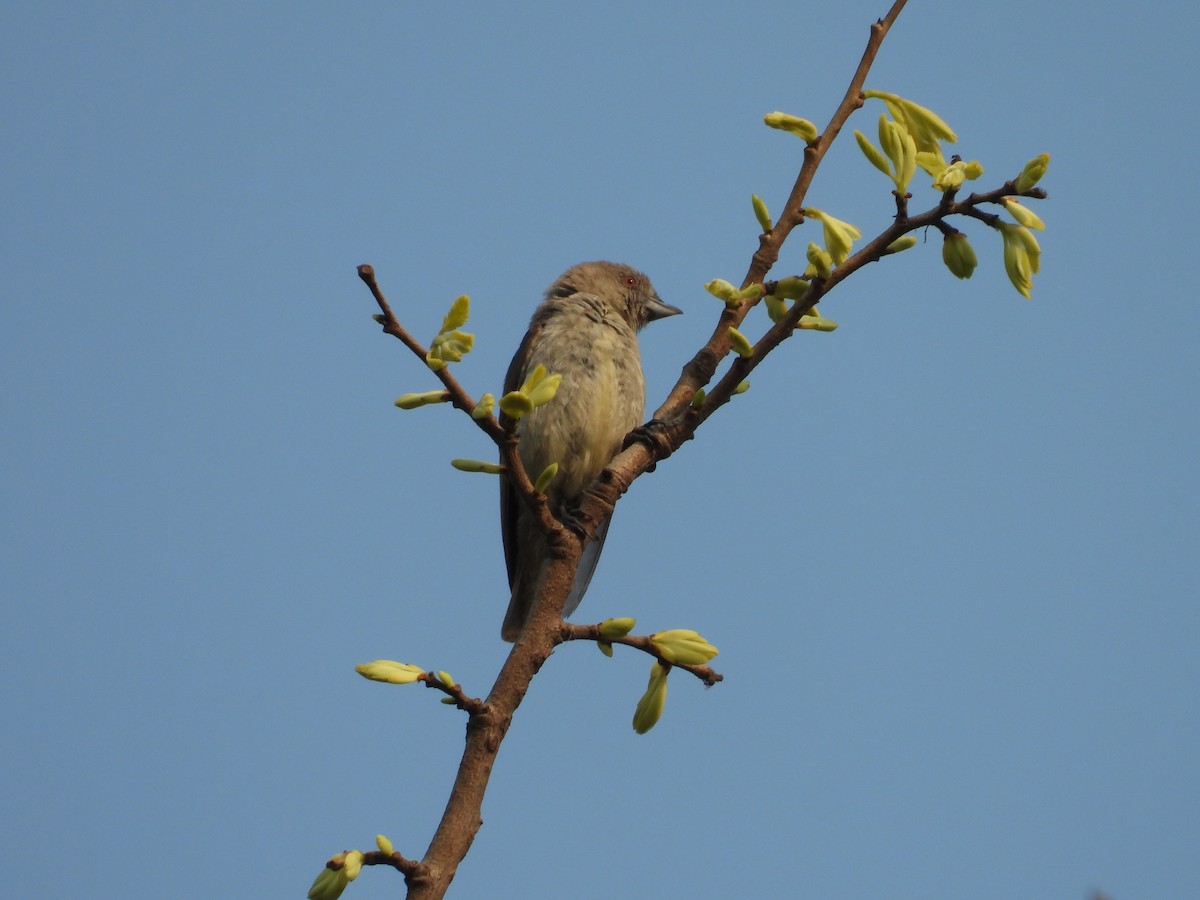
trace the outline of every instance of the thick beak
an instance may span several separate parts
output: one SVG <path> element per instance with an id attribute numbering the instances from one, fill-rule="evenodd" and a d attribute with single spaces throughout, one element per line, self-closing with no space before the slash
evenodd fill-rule
<path id="1" fill-rule="evenodd" d="M 646 321 L 652 321 L 674 315 L 682 314 L 682 310 L 663 301 L 655 294 L 645 298 Z"/>

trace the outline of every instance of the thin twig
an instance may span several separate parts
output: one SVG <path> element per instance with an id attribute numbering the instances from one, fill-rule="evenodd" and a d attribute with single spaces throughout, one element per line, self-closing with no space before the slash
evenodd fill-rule
<path id="1" fill-rule="evenodd" d="M 628 635 L 610 638 L 601 636 L 598 624 L 587 625 L 563 622 L 562 635 L 564 641 L 582 640 L 608 644 L 618 644 L 639 650 L 653 657 L 665 666 L 676 668 L 689 672 L 702 681 L 706 686 L 711 687 L 723 680 L 723 676 L 707 665 L 691 665 L 672 662 L 663 656 L 653 645 L 649 636 Z"/>
<path id="2" fill-rule="evenodd" d="M 469 415 L 479 428 L 493 440 L 497 447 L 507 476 L 534 515 L 535 519 L 544 531 L 553 538 L 554 534 L 561 531 L 561 525 L 549 511 L 544 499 L 536 492 L 519 456 L 516 437 L 504 429 L 493 415 L 475 417 L 476 403 L 451 373 L 449 364 L 433 371 L 449 393 L 451 404 Z M 368 264 L 360 264 L 357 270 L 359 277 L 368 287 L 381 311 L 381 315 L 376 317 L 385 332 L 397 338 L 426 364 L 427 350 L 399 322 L 378 285 L 373 267 Z"/>

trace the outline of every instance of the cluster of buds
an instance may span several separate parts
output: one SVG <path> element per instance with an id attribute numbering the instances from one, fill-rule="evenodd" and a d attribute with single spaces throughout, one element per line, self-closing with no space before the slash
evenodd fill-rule
<path id="1" fill-rule="evenodd" d="M 932 188 L 943 193 L 955 192 L 966 181 L 978 179 L 985 169 L 977 160 L 965 161 L 955 157 L 947 163 L 941 147 L 942 141 L 953 142 L 958 139 L 953 130 L 932 111 L 897 95 L 868 89 L 862 96 L 883 100 L 892 118 L 880 115 L 878 135 L 883 152 L 861 133 L 855 132 L 859 147 L 870 162 L 893 180 L 898 193 L 904 194 L 917 165 L 933 176 Z M 1042 220 L 1013 196 L 1005 196 L 999 202 L 1016 223 L 997 221 L 992 224 L 1002 235 L 1005 270 L 1014 287 L 1026 298 L 1031 297 L 1032 277 L 1040 269 L 1040 246 L 1031 231 L 1045 229 Z M 944 225 L 943 261 L 952 274 L 961 279 L 970 278 L 977 266 L 977 256 L 965 234 Z M 1028 194 L 1047 171 L 1049 154 L 1041 154 L 1029 161 L 1012 184 L 1015 194 Z M 824 260 L 810 244 L 810 268 L 819 274 L 824 266 Z M 906 235 L 889 246 L 888 251 L 893 252 L 912 246 L 913 238 Z"/>
<path id="2" fill-rule="evenodd" d="M 726 280 L 718 278 L 704 284 L 705 290 L 725 303 L 727 308 L 737 307 L 744 299 L 756 299 L 763 294 L 763 285 L 758 282 L 754 282 L 743 288 L 738 288 Z"/>
<path id="3" fill-rule="evenodd" d="M 806 217 L 818 220 L 822 223 L 826 252 L 833 266 L 841 265 L 849 257 L 853 242 L 862 238 L 861 230 L 849 223 L 835 218 L 817 208 L 807 207 L 801 210 Z"/>
<path id="4" fill-rule="evenodd" d="M 474 335 L 458 330 L 466 323 L 469 316 L 469 296 L 461 295 L 453 303 L 450 310 L 444 318 L 441 329 L 435 337 L 426 356 L 426 361 L 430 368 L 436 370 L 443 368 L 449 362 L 457 362 L 473 348 Z"/>
<path id="5" fill-rule="evenodd" d="M 552 401 L 562 381 L 562 374 L 549 374 L 543 365 L 539 364 L 531 372 L 520 388 L 504 395 L 499 402 L 502 412 L 510 418 L 516 420 L 528 414 L 538 407 Z"/>
<path id="6" fill-rule="evenodd" d="M 862 132 L 854 131 L 859 148 L 870 162 L 893 181 L 899 194 L 905 194 L 918 166 L 935 178 L 931 186 L 942 192 L 957 190 L 965 180 L 975 180 L 983 174 L 983 168 L 978 161 L 946 160 L 941 149 L 941 141 L 956 142 L 957 135 L 942 119 L 929 109 L 892 93 L 869 90 L 863 92 L 863 97 L 883 100 L 892 118 L 882 113 L 878 123 L 878 135 L 882 153 Z"/>
<path id="7" fill-rule="evenodd" d="M 315 879 L 307 895 L 308 900 L 337 900 L 350 882 L 356 879 L 361 872 L 364 860 L 364 854 L 356 849 L 337 854 L 331 858 Z M 382 854 L 391 857 L 395 851 L 392 843 L 385 835 L 377 834 L 376 844 Z"/>
<path id="8" fill-rule="evenodd" d="M 652 649 L 663 659 L 652 664 L 647 690 L 637 704 L 633 719 L 634 730 L 642 735 L 650 730 L 660 719 L 665 706 L 668 673 L 671 665 L 702 666 L 718 654 L 718 650 L 695 631 L 687 629 L 675 629 L 650 635 L 649 639 Z"/>

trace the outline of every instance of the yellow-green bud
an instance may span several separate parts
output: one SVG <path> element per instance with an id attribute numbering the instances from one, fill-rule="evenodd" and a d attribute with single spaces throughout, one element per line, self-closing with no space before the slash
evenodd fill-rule
<path id="1" fill-rule="evenodd" d="M 440 702 L 445 705 L 457 705 L 457 701 L 454 697 L 447 696 L 440 698 Z"/>
<path id="2" fill-rule="evenodd" d="M 377 846 L 380 852 L 387 856 L 391 856 L 394 852 L 394 847 L 391 841 L 383 834 L 376 834 L 376 840 Z"/>
<path id="3" fill-rule="evenodd" d="M 898 172 L 903 166 L 903 148 L 900 136 L 904 133 L 903 125 L 887 118 L 886 114 L 881 114 L 878 120 L 877 131 L 880 144 L 884 152 Z"/>
<path id="4" fill-rule="evenodd" d="M 1043 153 L 1029 160 L 1016 180 L 1015 186 L 1018 193 L 1023 193 L 1033 188 L 1044 175 L 1047 169 L 1050 158 L 1049 154 Z"/>
<path id="5" fill-rule="evenodd" d="M 859 147 L 868 160 L 874 166 L 890 178 L 894 178 L 892 168 L 884 154 L 860 131 L 854 130 L 854 134 Z"/>
<path id="6" fill-rule="evenodd" d="M 798 300 L 802 298 L 810 288 L 810 282 L 804 278 L 793 276 L 781 279 L 776 284 L 773 295 L 780 298 Z"/>
<path id="7" fill-rule="evenodd" d="M 443 390 L 418 393 L 412 393 L 403 395 L 394 402 L 395 406 L 402 409 L 409 410 L 423 406 L 446 402 L 450 399 L 450 392 Z"/>
<path id="8" fill-rule="evenodd" d="M 446 367 L 447 363 L 443 360 L 434 354 L 432 349 L 425 354 L 425 360 L 429 368 L 434 371 L 438 371 Z"/>
<path id="9" fill-rule="evenodd" d="M 451 460 L 451 465 L 460 471 L 471 473 L 500 474 L 504 472 L 504 467 L 499 464 L 476 460 L 456 458 Z"/>
<path id="10" fill-rule="evenodd" d="M 535 408 L 550 402 L 556 394 L 562 380 L 562 374 L 555 373 L 546 375 L 539 380 L 528 393 L 528 398 Z"/>
<path id="11" fill-rule="evenodd" d="M 830 254 L 825 250 L 811 241 L 808 246 L 807 255 L 808 260 L 816 276 L 823 278 L 827 278 L 831 275 L 833 262 Z"/>
<path id="12" fill-rule="evenodd" d="M 363 855 L 361 851 L 353 850 L 346 853 L 342 871 L 347 881 L 352 881 L 356 879 L 361 871 L 363 860 Z"/>
<path id="13" fill-rule="evenodd" d="M 816 126 L 811 122 L 805 119 L 777 111 L 764 115 L 764 122 L 770 127 L 792 133 L 802 138 L 807 143 L 813 143 L 818 137 Z"/>
<path id="14" fill-rule="evenodd" d="M 369 663 L 356 665 L 355 669 L 362 677 L 372 680 L 400 685 L 414 683 L 427 673 L 418 666 L 387 660 L 376 660 Z"/>
<path id="15" fill-rule="evenodd" d="M 527 395 L 520 390 L 509 392 L 500 399 L 499 404 L 502 412 L 510 418 L 519 419 L 533 410 L 534 408 Z"/>
<path id="16" fill-rule="evenodd" d="M 458 330 L 453 330 L 436 336 L 426 357 L 427 361 L 438 360 L 449 362 L 456 362 L 461 361 L 462 357 L 473 348 L 474 335 Z"/>
<path id="17" fill-rule="evenodd" d="M 559 472 L 559 464 L 556 462 L 550 464 L 540 473 L 534 485 L 535 493 L 543 494 Z"/>
<path id="18" fill-rule="evenodd" d="M 601 653 L 610 658 L 613 657 L 613 648 L 611 643 L 602 641 L 598 641 L 597 646 Z"/>
<path id="19" fill-rule="evenodd" d="M 519 419 L 537 407 L 543 405 L 553 399 L 562 381 L 562 374 L 549 374 L 543 365 L 538 364 L 530 373 L 519 390 L 510 392 L 502 397 L 499 404 L 503 413 L 513 419 Z"/>
<path id="20" fill-rule="evenodd" d="M 623 637 L 629 634 L 636 625 L 636 619 L 628 617 L 621 617 L 619 618 L 609 618 L 600 623 L 598 631 L 601 637 L 611 639 Z"/>
<path id="21" fill-rule="evenodd" d="M 1045 224 L 1036 213 L 1020 203 L 1015 197 L 1005 197 L 1000 201 L 1011 216 L 1020 224 L 1028 228 L 1036 230 L 1045 230 Z"/>
<path id="22" fill-rule="evenodd" d="M 762 296 L 765 289 L 761 282 L 753 282 L 738 291 L 738 299 L 756 299 Z"/>
<path id="23" fill-rule="evenodd" d="M 940 140 L 955 142 L 957 137 L 953 130 L 939 117 L 930 110 L 895 94 L 876 90 L 864 90 L 863 94 L 864 98 L 878 98 L 884 101 L 895 120 L 902 123 L 907 131 L 912 135 L 919 150 L 930 150 Z"/>
<path id="24" fill-rule="evenodd" d="M 904 235 L 888 245 L 886 249 L 886 253 L 897 253 L 914 247 L 918 241 L 916 237 L 912 235 Z"/>
<path id="25" fill-rule="evenodd" d="M 474 419 L 482 419 L 491 415 L 493 411 L 495 403 L 494 395 L 490 393 L 485 393 L 476 404 L 471 414 Z"/>
<path id="26" fill-rule="evenodd" d="M 960 160 L 945 166 L 937 172 L 932 185 L 934 189 L 942 191 L 957 190 L 962 184 L 964 180 L 976 180 L 983 172 L 983 168 L 978 161 L 972 161 L 966 162 Z"/>
<path id="27" fill-rule="evenodd" d="M 468 295 L 460 295 L 453 303 L 442 324 L 441 333 L 446 333 L 463 326 L 468 321 L 470 299 Z"/>
<path id="28" fill-rule="evenodd" d="M 530 373 L 520 389 L 508 393 L 501 398 L 500 405 L 502 412 L 513 419 L 519 419 L 537 407 L 543 405 L 553 399 L 562 381 L 562 374 L 549 374 L 543 365 L 539 364 Z"/>
<path id="29" fill-rule="evenodd" d="M 696 390 L 690 404 L 692 408 L 698 408 L 703 405 L 706 398 L 706 392 L 702 387 Z"/>
<path id="30" fill-rule="evenodd" d="M 756 194 L 752 194 L 752 204 L 755 216 L 764 233 L 768 233 L 773 229 L 773 224 L 767 207 L 764 201 Z"/>
<path id="31" fill-rule="evenodd" d="M 344 854 L 340 854 L 330 862 L 336 861 L 340 865 L 335 869 L 325 866 L 314 880 L 307 895 L 308 900 L 337 900 L 342 894 L 349 880 L 345 875 L 341 864 Z"/>
<path id="32" fill-rule="evenodd" d="M 823 227 L 823 234 L 826 248 L 834 265 L 839 265 L 848 258 L 853 242 L 861 238 L 861 230 L 849 223 L 839 220 L 816 208 L 805 208 L 801 211 L 808 217 L 819 220 Z"/>
<path id="33" fill-rule="evenodd" d="M 704 284 L 704 288 L 711 294 L 724 302 L 728 306 L 732 306 L 736 305 L 740 302 L 741 298 L 739 290 L 731 283 L 723 279 L 715 279 Z"/>
<path id="34" fill-rule="evenodd" d="M 652 665 L 648 687 L 644 695 L 638 702 L 633 719 L 633 729 L 639 734 L 643 734 L 649 731 L 657 722 L 660 718 L 665 704 L 667 681 L 667 670 L 657 662 Z"/>
<path id="35" fill-rule="evenodd" d="M 520 389 L 520 391 L 528 395 L 539 382 L 546 377 L 548 371 L 545 366 L 539 363 L 530 371 Z"/>
<path id="36" fill-rule="evenodd" d="M 821 332 L 831 332 L 837 329 L 838 323 L 832 320 L 824 318 L 818 314 L 814 315 L 803 315 L 796 326 L 797 330 L 813 330 Z"/>
<path id="37" fill-rule="evenodd" d="M 768 295 L 764 301 L 769 318 L 773 322 L 778 322 L 786 313 L 788 308 L 786 301 L 775 295 Z"/>
<path id="38" fill-rule="evenodd" d="M 945 159 L 941 151 L 940 146 L 936 146 L 932 151 L 920 151 L 915 153 L 915 164 L 932 176 L 936 176 L 949 165 Z"/>
<path id="39" fill-rule="evenodd" d="M 878 124 L 878 133 L 881 145 L 894 167 L 893 180 L 899 193 L 905 193 L 917 166 L 917 146 L 913 137 L 902 122 L 890 120 L 885 115 L 881 115 Z"/>
<path id="40" fill-rule="evenodd" d="M 694 630 L 684 629 L 676 629 L 650 635 L 650 644 L 668 662 L 681 665 L 703 665 L 718 654 L 718 650 Z"/>
<path id="41" fill-rule="evenodd" d="M 456 683 L 450 674 L 443 670 L 439 670 L 437 674 L 439 679 L 443 685 L 452 688 L 457 687 Z"/>
<path id="42" fill-rule="evenodd" d="M 753 347 L 748 339 L 739 331 L 733 327 L 729 327 L 728 331 L 731 347 L 740 357 L 747 358 L 753 355 Z"/>
<path id="43" fill-rule="evenodd" d="M 1015 288 L 1027 299 L 1031 299 L 1032 275 L 1040 270 L 1040 247 L 1029 229 L 1021 225 L 1000 222 L 995 225 L 1001 231 L 1003 238 L 1003 253 L 1006 272 Z"/>
<path id="44" fill-rule="evenodd" d="M 965 163 L 958 161 L 948 165 L 935 177 L 932 186 L 936 190 L 943 192 L 957 190 L 965 179 Z"/>
<path id="45" fill-rule="evenodd" d="M 970 279 L 977 265 L 977 257 L 965 234 L 961 232 L 955 232 L 945 236 L 942 251 L 943 261 L 952 274 L 961 279 Z"/>

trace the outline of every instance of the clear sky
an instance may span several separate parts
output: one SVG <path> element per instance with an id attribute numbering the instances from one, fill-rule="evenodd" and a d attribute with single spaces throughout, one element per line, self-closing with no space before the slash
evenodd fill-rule
<path id="1" fill-rule="evenodd" d="M 354 266 L 370 261 L 402 320 L 428 341 L 455 295 L 471 294 L 477 349 L 458 369 L 470 392 L 496 391 L 542 289 L 571 263 L 604 257 L 638 265 L 685 315 L 650 326 L 643 339 L 652 409 L 714 325 L 719 306 L 700 286 L 714 276 L 739 281 L 757 244 L 750 193 L 781 210 L 799 162 L 800 142 L 760 124 L 774 108 L 826 121 L 887 2 L 763 3 L 14 4 L 0 27 L 3 201 L 0 219 L 2 706 L 0 817 L 8 897 L 301 897 L 326 857 L 385 833 L 410 857 L 425 850 L 462 748 L 463 717 L 423 690 L 366 683 L 352 665 L 386 657 L 449 670 L 474 695 L 484 695 L 507 649 L 497 634 L 507 599 L 493 479 L 452 471 L 450 457 L 490 455 L 484 437 L 445 407 L 401 413 L 393 398 L 437 384 L 398 343 L 380 334 Z M 1049 151 L 1042 272 L 1028 303 L 1005 280 L 997 236 L 968 224 L 981 264 L 969 283 L 945 272 L 937 239 L 852 278 L 822 304 L 838 332 L 797 336 L 755 373 L 752 387 L 624 498 L 579 621 L 636 615 L 640 631 L 695 627 L 719 647 L 724 683 L 709 690 L 676 672 L 663 721 L 645 737 L 629 727 L 649 666 L 641 655 L 566 645 L 542 669 L 499 757 L 478 838 L 454 885 L 459 897 L 1084 898 L 1097 889 L 1116 899 L 1195 897 L 1200 889 L 1200 661 L 1196 254 L 1196 13 L 1192 4 L 1129 5 L 912 2 L 887 40 L 868 84 L 931 105 L 959 131 L 958 152 L 983 162 L 987 188 Z M 845 135 L 810 191 L 809 202 L 877 234 L 892 210 L 887 184 Z M 399 876 L 367 870 L 346 897 L 397 897 Z M 809 234 L 796 232 L 775 274 L 799 271 Z M 879 109 L 867 108 L 851 125 L 870 132 Z M 915 209 L 935 199 L 921 182 Z"/>

